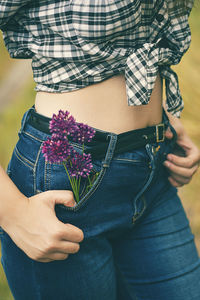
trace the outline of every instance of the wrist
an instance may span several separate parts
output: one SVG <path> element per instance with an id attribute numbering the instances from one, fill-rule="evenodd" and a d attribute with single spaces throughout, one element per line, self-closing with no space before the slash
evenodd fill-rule
<path id="1" fill-rule="evenodd" d="M 181 118 L 179 118 L 175 116 L 170 113 L 165 109 L 165 111 L 169 119 L 170 124 L 173 126 L 178 135 L 181 135 L 186 134 L 185 128 L 184 127 L 180 119 Z"/>
<path id="2" fill-rule="evenodd" d="M 175 116 L 169 112 L 168 112 L 166 108 L 165 107 L 165 112 L 167 115 L 170 121 L 170 123 L 173 122 L 182 122 L 179 120 L 181 119 Z"/>

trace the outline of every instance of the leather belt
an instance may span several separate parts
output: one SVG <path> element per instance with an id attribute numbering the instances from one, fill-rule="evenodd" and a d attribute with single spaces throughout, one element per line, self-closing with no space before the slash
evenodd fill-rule
<path id="1" fill-rule="evenodd" d="M 118 154 L 124 152 L 133 150 L 144 146 L 149 143 L 159 143 L 165 141 L 165 131 L 168 126 L 168 122 L 164 122 L 157 125 L 144 128 L 140 129 L 133 130 L 117 134 L 117 141 L 114 153 Z M 85 148 L 85 153 L 91 153 L 93 159 L 99 159 L 105 157 L 107 149 L 109 142 L 109 138 L 110 132 L 101 131 L 97 129 L 94 137 L 91 142 L 85 144 L 86 146 L 90 146 Z M 50 118 L 41 115 L 33 110 L 31 110 L 30 116 L 27 121 L 30 125 L 39 130 L 50 135 L 49 124 Z M 68 137 L 71 142 L 73 140 L 69 137 Z"/>

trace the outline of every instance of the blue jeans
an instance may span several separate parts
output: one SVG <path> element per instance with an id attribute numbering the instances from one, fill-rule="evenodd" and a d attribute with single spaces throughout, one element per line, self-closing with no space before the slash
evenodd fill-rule
<path id="1" fill-rule="evenodd" d="M 98 177 L 93 187 L 80 201 L 75 207 L 66 207 L 60 204 L 56 206 L 55 211 L 58 219 L 65 223 L 70 223 L 82 229 L 84 233 L 84 239 L 80 244 L 80 251 L 71 255 L 65 260 L 58 260 L 47 263 L 39 262 L 31 259 L 16 245 L 5 231 L 1 229 L 0 234 L 2 249 L 1 261 L 12 293 L 16 300 L 113 300 L 200 300 L 200 262 L 189 223 L 175 187 L 169 183 L 167 169 L 162 165 L 166 155 L 172 151 L 175 139 L 147 145 L 139 149 L 119 154 L 114 154 L 117 135 L 110 132 L 110 140 L 105 158 L 93 161 L 93 171 L 100 172 Z M 42 141 L 46 140 L 49 135 L 27 124 L 30 108 L 23 116 L 19 137 L 7 169 L 7 173 L 22 193 L 28 197 L 41 192 L 54 189 L 71 189 L 66 173 L 62 165 L 46 163 L 41 150 Z M 80 145 L 74 143 L 74 147 L 78 150 Z"/>

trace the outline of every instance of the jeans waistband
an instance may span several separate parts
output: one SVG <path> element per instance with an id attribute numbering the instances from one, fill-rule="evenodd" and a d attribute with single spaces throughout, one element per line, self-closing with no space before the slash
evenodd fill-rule
<path id="1" fill-rule="evenodd" d="M 128 151 L 142 147 L 149 143 L 156 143 L 163 142 L 165 138 L 165 131 L 169 124 L 169 120 L 163 108 L 163 116 L 162 123 L 157 125 L 139 129 L 128 131 L 118 134 L 111 132 L 104 131 L 91 126 L 95 131 L 95 135 L 90 143 L 85 143 L 84 145 L 88 146 L 88 150 L 86 146 L 85 153 L 90 152 L 93 158 L 100 158 L 105 156 L 109 144 L 109 140 L 111 136 L 115 136 L 116 140 L 115 153 L 120 153 Z M 34 105 L 27 111 L 27 115 L 22 122 L 26 122 L 35 128 L 47 134 L 51 135 L 49 128 L 49 121 L 52 119 L 35 112 L 35 107 Z M 71 140 L 69 136 L 69 140 Z"/>

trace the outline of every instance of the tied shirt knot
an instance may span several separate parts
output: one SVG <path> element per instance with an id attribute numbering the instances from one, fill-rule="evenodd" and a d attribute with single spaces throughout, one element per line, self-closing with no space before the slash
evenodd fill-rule
<path id="1" fill-rule="evenodd" d="M 165 83 L 168 88 L 166 91 L 166 96 L 167 100 L 173 102 L 173 109 L 176 109 L 181 97 L 176 73 L 170 68 L 170 64 L 172 63 L 173 59 L 173 51 L 168 48 L 160 47 L 159 43 L 162 39 L 160 38 L 154 43 L 148 42 L 130 52 L 126 60 L 125 73 L 126 86 L 127 100 L 129 106 L 134 105 L 144 105 L 149 103 L 150 99 L 155 83 L 158 72 L 160 72 L 161 77 L 165 79 Z M 174 94 L 176 93 L 176 99 L 175 101 Z"/>

